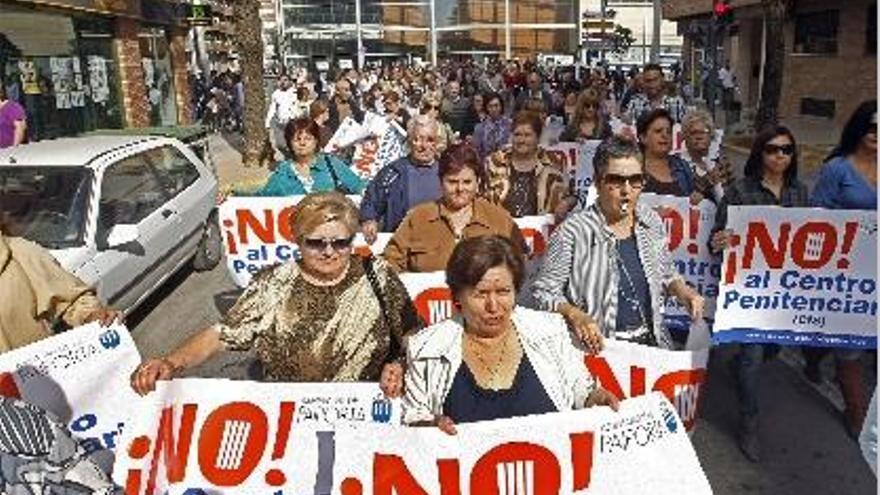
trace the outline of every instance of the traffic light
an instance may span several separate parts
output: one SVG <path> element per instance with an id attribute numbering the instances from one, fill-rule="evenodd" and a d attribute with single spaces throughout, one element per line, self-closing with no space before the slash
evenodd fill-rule
<path id="1" fill-rule="evenodd" d="M 714 0 L 713 11 L 713 17 L 717 25 L 722 26 L 729 26 L 733 21 L 734 14 L 733 7 L 729 4 L 729 0 Z"/>

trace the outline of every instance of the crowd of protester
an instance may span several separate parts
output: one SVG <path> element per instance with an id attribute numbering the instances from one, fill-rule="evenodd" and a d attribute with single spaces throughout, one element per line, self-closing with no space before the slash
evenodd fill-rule
<path id="1" fill-rule="evenodd" d="M 709 112 L 695 107 L 658 64 L 630 74 L 602 69 L 548 68 L 514 62 L 488 64 L 448 61 L 435 68 L 393 64 L 361 71 L 345 70 L 329 84 L 324 76 L 301 71 L 280 76 L 270 99 L 266 124 L 283 159 L 275 165 L 265 185 L 253 194 L 268 196 L 306 195 L 291 219 L 302 259 L 259 272 L 225 317 L 164 357 L 146 360 L 132 375 L 132 386 L 141 394 L 223 349 L 255 349 L 268 381 L 378 381 L 388 396 L 403 396 L 406 424 L 433 425 L 453 434 L 457 423 L 606 405 L 617 408 L 617 400 L 590 377 L 579 356 L 600 351 L 608 338 L 668 349 L 678 348 L 663 320 L 664 299 L 675 297 L 695 321 L 703 319 L 704 298 L 684 281 L 670 260 L 663 223 L 656 211 L 639 202 L 640 193 L 655 193 L 716 202 L 718 209 L 710 247 L 718 255 L 731 244 L 726 211 L 730 205 L 816 206 L 876 210 L 876 101 L 863 103 L 846 126 L 839 146 L 824 166 L 812 195 L 798 178 L 797 139 L 785 126 L 760 131 L 754 139 L 743 177 L 735 177 L 729 161 L 708 151 L 716 127 Z M 347 118 L 361 122 L 371 114 L 381 116 L 406 130 L 407 151 L 365 183 L 349 167 L 351 149 L 322 150 Z M 740 401 L 739 445 L 748 459 L 759 461 L 758 394 L 762 363 L 773 355 L 772 345 L 742 344 L 731 364 Z M 424 329 L 397 273 L 444 271 L 460 316 Z M 582 210 L 574 210 L 579 198 L 569 178 L 548 158 L 546 147 L 558 141 L 602 140 L 592 166 L 596 201 Z M 529 298 L 522 298 L 526 246 L 513 218 L 553 214 L 557 224 Z M 846 425 L 852 436 L 859 434 L 867 407 L 858 353 L 836 350 L 837 376 L 846 404 Z M 360 231 L 371 244 L 381 231 L 393 234 L 382 255 L 362 260 L 352 252 L 353 238 Z M 672 128 L 681 123 L 685 147 L 673 153 Z M 814 377 L 822 352 L 811 351 L 807 373 Z M 209 115 L 218 92 L 211 88 L 202 98 Z M 344 194 L 363 195 L 358 208 Z"/>

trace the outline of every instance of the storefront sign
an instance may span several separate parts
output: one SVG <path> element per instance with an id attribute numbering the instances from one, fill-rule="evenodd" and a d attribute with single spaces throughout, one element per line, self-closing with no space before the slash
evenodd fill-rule
<path id="1" fill-rule="evenodd" d="M 877 348 L 877 214 L 873 211 L 859 211 L 743 206 L 730 206 L 728 210 L 728 228 L 732 230 L 731 246 L 725 253 L 717 305 L 714 337 L 717 342 L 762 342 L 789 345 L 813 345 L 830 347 Z"/>

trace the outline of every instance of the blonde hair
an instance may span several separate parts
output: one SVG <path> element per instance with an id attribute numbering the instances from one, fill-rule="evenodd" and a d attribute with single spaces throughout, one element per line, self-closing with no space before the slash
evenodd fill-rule
<path id="1" fill-rule="evenodd" d="M 312 232 L 322 225 L 335 221 L 341 222 L 347 229 L 352 236 L 356 233 L 359 225 L 358 216 L 358 209 L 352 201 L 340 192 L 330 191 L 309 194 L 298 204 L 290 220 L 292 229 L 297 242 L 300 243 L 306 235 Z"/>
<path id="2" fill-rule="evenodd" d="M 701 109 L 695 109 L 688 112 L 683 118 L 681 124 L 683 133 L 685 134 L 689 133 L 694 126 L 702 123 L 705 125 L 710 134 L 714 132 L 714 124 L 712 116 L 708 111 Z"/>

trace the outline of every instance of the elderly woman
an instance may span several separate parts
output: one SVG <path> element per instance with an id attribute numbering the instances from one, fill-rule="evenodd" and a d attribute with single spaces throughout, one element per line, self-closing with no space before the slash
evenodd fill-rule
<path id="1" fill-rule="evenodd" d="M 363 234 L 369 243 L 374 242 L 378 232 L 392 232 L 396 230 L 411 207 L 427 201 L 433 201 L 441 196 L 440 184 L 437 161 L 437 122 L 434 118 L 424 115 L 416 115 L 410 119 L 408 129 L 409 155 L 390 163 L 381 169 L 368 185 L 364 193 L 360 208 Z"/>
<path id="2" fill-rule="evenodd" d="M 262 363 L 267 380 L 288 382 L 375 381 L 380 379 L 384 391 L 390 395 L 400 394 L 402 367 L 395 361 L 400 357 L 403 335 L 419 327 L 419 321 L 405 288 L 384 260 L 353 256 L 352 243 L 358 227 L 357 210 L 351 201 L 336 191 L 309 195 L 298 204 L 290 225 L 302 252 L 301 261 L 277 265 L 258 274 L 223 320 L 193 337 L 166 356 L 145 361 L 132 374 L 132 386 L 139 393 L 144 394 L 154 389 L 156 380 L 168 379 L 175 373 L 197 365 L 220 350 L 254 350 Z"/>
<path id="3" fill-rule="evenodd" d="M 360 178 L 343 162 L 334 156 L 318 152 L 318 147 L 321 137 L 320 128 L 314 120 L 307 118 L 299 118 L 289 122 L 285 128 L 285 138 L 293 154 L 293 160 L 283 160 L 278 164 L 265 185 L 251 194 L 258 196 L 280 196 L 303 195 L 316 192 L 337 190 L 349 194 L 359 194 L 363 189 L 363 184 Z"/>
<path id="4" fill-rule="evenodd" d="M 459 144 L 451 147 L 441 156 L 439 167 L 442 195 L 440 199 L 416 206 L 409 212 L 390 240 L 383 254 L 384 258 L 399 271 L 418 272 L 443 271 L 456 244 L 466 238 L 494 234 L 502 235 L 512 240 L 519 250 L 524 245 L 519 229 L 506 210 L 478 196 L 482 181 L 482 169 L 476 151 L 468 145 Z"/>
<path id="5" fill-rule="evenodd" d="M 499 236 L 483 236 L 464 240 L 455 247 L 446 270 L 446 279 L 460 312 L 458 316 L 425 329 L 410 338 L 408 348 L 404 405 L 404 422 L 411 425 L 435 425 L 447 433 L 455 434 L 455 424 L 572 410 L 598 405 L 608 405 L 617 410 L 617 399 L 594 382 L 584 366 L 584 352 L 572 338 L 563 319 L 556 314 L 534 311 L 515 305 L 516 294 L 524 282 L 524 261 L 510 242 Z"/>
<path id="6" fill-rule="evenodd" d="M 560 137 L 559 141 L 578 141 L 604 139 L 611 135 L 611 127 L 601 110 L 601 101 L 598 93 L 592 89 L 587 89 L 582 92 L 578 98 L 576 109 L 572 120 Z"/>
<path id="7" fill-rule="evenodd" d="M 533 285 L 535 301 L 540 309 L 553 310 L 562 314 L 592 351 L 597 352 L 602 348 L 602 336 L 669 349 L 673 348 L 673 341 L 663 323 L 662 313 L 666 296 L 672 294 L 686 307 L 694 320 L 702 319 L 704 300 L 696 291 L 687 285 L 675 269 L 667 248 L 665 227 L 658 214 L 652 209 L 637 203 L 646 180 L 640 152 L 636 145 L 619 137 L 613 137 L 601 145 L 594 160 L 594 175 L 598 197 L 596 202 L 585 210 L 572 215 L 553 232 L 539 276 Z"/>
<path id="8" fill-rule="evenodd" d="M 441 99 L 434 94 L 430 93 L 425 95 L 422 99 L 420 107 L 420 114 L 428 116 L 437 121 L 436 147 L 438 155 L 444 151 L 449 145 L 453 144 L 456 140 L 452 129 L 448 123 L 443 121 L 441 114 L 442 108 L 442 104 Z"/>
<path id="9" fill-rule="evenodd" d="M 690 167 L 694 176 L 695 194 L 694 200 L 707 198 L 716 202 L 721 200 L 724 194 L 724 186 L 732 179 L 732 165 L 723 157 L 717 160 L 713 160 L 708 157 L 710 146 L 714 136 L 714 124 L 711 114 L 704 110 L 697 109 L 687 113 L 682 122 L 682 132 L 684 139 L 684 147 L 679 155 Z"/>
<path id="10" fill-rule="evenodd" d="M 513 217 L 552 214 L 558 219 L 563 218 L 575 203 L 575 198 L 569 195 L 568 180 L 538 144 L 543 128 L 543 122 L 540 116 L 530 112 L 519 112 L 513 120 L 512 146 L 504 148 L 490 156 L 487 162 L 488 181 L 486 195 L 491 201 L 504 207 Z"/>
<path id="11" fill-rule="evenodd" d="M 659 194 L 677 196 L 690 196 L 694 191 L 694 183 L 693 172 L 687 163 L 679 157 L 670 153 L 672 148 L 672 131 L 673 121 L 668 111 L 664 109 L 656 109 L 645 114 L 638 120 L 637 127 L 638 139 L 644 155 L 644 161 L 645 183 L 642 192 L 649 192 Z"/>

